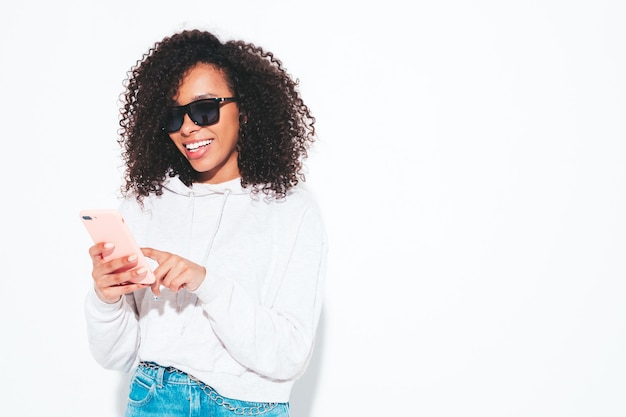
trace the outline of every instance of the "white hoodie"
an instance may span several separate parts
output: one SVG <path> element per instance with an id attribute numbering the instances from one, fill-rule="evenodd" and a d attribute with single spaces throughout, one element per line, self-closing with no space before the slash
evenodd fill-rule
<path id="1" fill-rule="evenodd" d="M 265 201 L 263 193 L 257 198 L 241 187 L 239 179 L 215 185 L 199 184 L 187 187 L 176 177 L 165 182 L 163 195 L 146 197 L 143 210 L 133 198 L 123 200 L 120 210 L 140 245 L 176 254 L 206 267 L 207 275 L 201 286 L 194 292 L 183 290 L 173 293 L 164 288 L 156 301 L 149 288 L 124 296 L 118 303 L 108 304 L 101 301 L 92 289 L 87 295 L 85 308 L 90 346 L 94 358 L 105 368 L 128 372 L 140 361 L 152 361 L 164 366 L 173 366 L 194 376 L 227 397 L 256 402 L 287 402 L 293 384 L 304 372 L 311 356 L 322 303 L 327 250 L 326 236 L 319 210 L 309 193 L 298 187 L 293 188 L 285 199 Z"/>

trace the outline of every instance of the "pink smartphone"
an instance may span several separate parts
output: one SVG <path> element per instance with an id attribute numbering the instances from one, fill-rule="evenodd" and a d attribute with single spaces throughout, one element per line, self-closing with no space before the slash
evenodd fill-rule
<path id="1" fill-rule="evenodd" d="M 148 272 L 142 279 L 132 282 L 146 284 L 150 284 L 155 281 L 155 277 L 139 247 L 125 222 L 123 217 L 119 211 L 114 209 L 89 209 L 80 211 L 80 217 L 94 243 L 107 242 L 112 242 L 116 244 L 113 253 L 104 258 L 105 261 L 135 254 L 138 256 L 138 267 L 145 267 Z"/>

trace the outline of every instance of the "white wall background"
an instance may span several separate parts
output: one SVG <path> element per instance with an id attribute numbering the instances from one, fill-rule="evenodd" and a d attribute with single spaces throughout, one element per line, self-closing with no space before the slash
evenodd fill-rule
<path id="1" fill-rule="evenodd" d="M 293 417 L 360 416 L 626 416 L 626 279 L 626 24 L 626 3 L 620 0 L 470 1 L 174 1 L 26 1 L 0 5 L 0 73 L 3 184 L 2 191 L 0 308 L 2 405 L 20 416 L 116 416 L 122 407 L 125 378 L 97 366 L 88 352 L 81 305 L 90 283 L 89 241 L 76 215 L 82 207 L 115 206 L 120 172 L 116 139 L 119 97 L 126 72 L 153 42 L 178 29 L 197 27 L 212 30 L 222 38 L 241 38 L 271 49 L 300 81 L 302 94 L 318 118 L 319 141 L 309 160 L 309 183 L 323 207 L 331 242 L 326 301 L 316 358 L 293 394 Z"/>

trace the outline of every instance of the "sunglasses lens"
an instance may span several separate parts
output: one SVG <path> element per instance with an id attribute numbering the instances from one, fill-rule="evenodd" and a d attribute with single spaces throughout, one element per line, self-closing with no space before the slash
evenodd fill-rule
<path id="1" fill-rule="evenodd" d="M 219 119 L 219 103 L 215 101 L 200 101 L 192 103 L 189 107 L 189 115 L 193 122 L 199 125 L 205 126 L 217 123 Z"/>
<path id="2" fill-rule="evenodd" d="M 184 118 L 185 112 L 185 108 L 176 107 L 172 107 L 169 111 L 166 121 L 165 125 L 165 129 L 169 132 L 175 132 L 179 130 L 182 126 Z"/>

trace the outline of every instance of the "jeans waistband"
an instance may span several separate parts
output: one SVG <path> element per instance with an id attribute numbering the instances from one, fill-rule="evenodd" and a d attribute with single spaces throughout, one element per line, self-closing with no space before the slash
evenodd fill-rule
<path id="1" fill-rule="evenodd" d="M 149 362 L 141 361 L 138 366 L 138 370 L 139 370 L 148 376 L 156 379 L 158 386 L 162 386 L 164 383 L 181 384 L 196 384 L 200 382 L 198 379 L 177 368 L 169 366 L 165 367 L 153 362 Z"/>
<path id="2" fill-rule="evenodd" d="M 154 378 L 158 388 L 163 388 L 165 384 L 184 385 L 194 385 L 199 387 L 210 400 L 219 406 L 227 409 L 239 415 L 259 415 L 270 411 L 279 406 L 279 403 L 254 403 L 241 400 L 230 399 L 221 395 L 210 386 L 181 370 L 171 366 L 165 367 L 153 362 L 145 362 L 143 361 L 139 363 L 137 370 L 150 378 Z"/>

